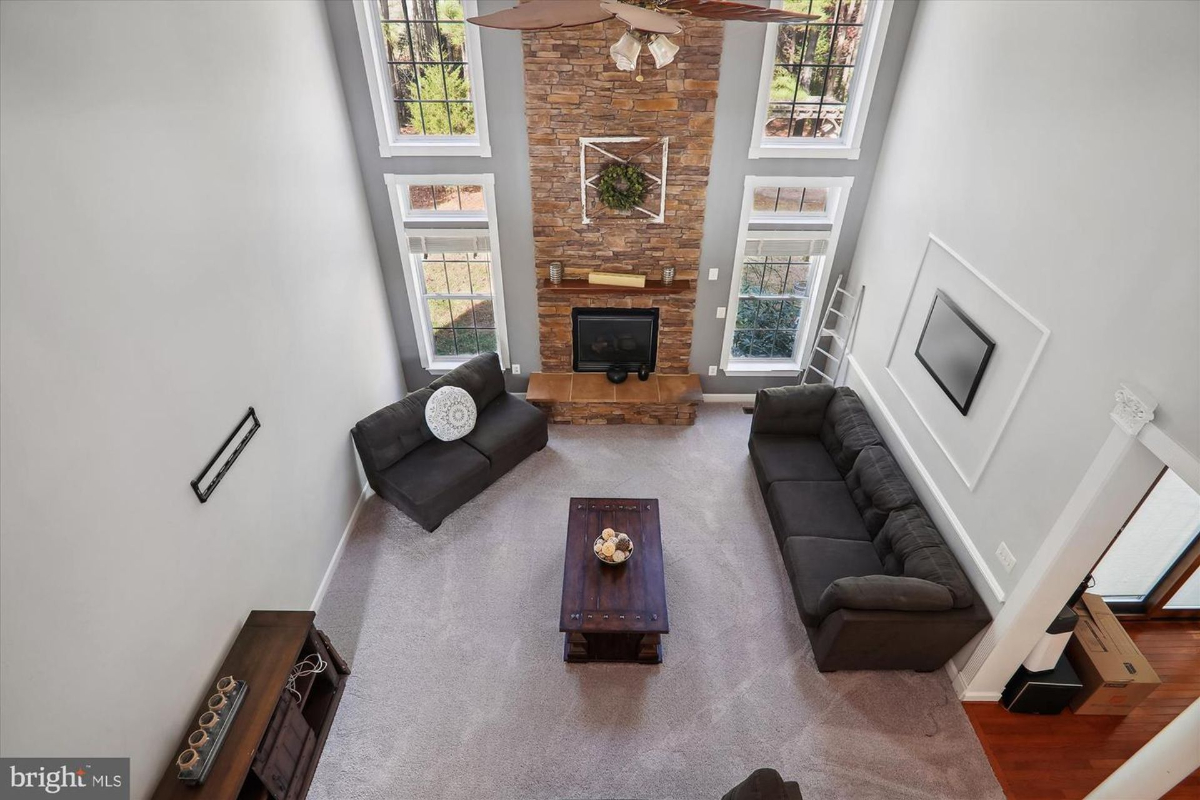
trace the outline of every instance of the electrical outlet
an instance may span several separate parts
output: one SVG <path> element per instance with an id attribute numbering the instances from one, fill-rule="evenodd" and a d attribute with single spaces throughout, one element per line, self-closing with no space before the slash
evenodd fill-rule
<path id="1" fill-rule="evenodd" d="M 718 367 L 714 365 L 708 367 L 708 376 L 717 376 Z"/>
<path id="2" fill-rule="evenodd" d="M 515 363 L 511 365 L 512 374 L 517 375 L 521 375 L 521 366 Z"/>
<path id="3" fill-rule="evenodd" d="M 718 307 L 716 313 L 716 319 L 724 319 L 726 316 L 726 307 Z"/>
<path id="4" fill-rule="evenodd" d="M 1006 544 L 1002 542 L 996 550 L 996 555 L 1004 567 L 1007 572 L 1011 572 L 1016 564 L 1016 559 L 1008 548 Z"/>
<path id="5" fill-rule="evenodd" d="M 718 280 L 719 274 L 719 268 L 710 268 L 708 274 L 708 280 L 713 281 Z"/>

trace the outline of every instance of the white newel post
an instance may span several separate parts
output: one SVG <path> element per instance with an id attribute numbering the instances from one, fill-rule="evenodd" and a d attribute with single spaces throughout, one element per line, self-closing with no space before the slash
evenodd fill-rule
<path id="1" fill-rule="evenodd" d="M 1110 415 L 1115 425 L 1026 571 L 964 669 L 960 681 L 965 684 L 964 697 L 974 699 L 996 699 L 1008 681 L 1039 640 L 1043 632 L 1103 552 L 1162 467 L 1162 462 L 1138 441 L 1138 435 L 1153 418 L 1158 402 L 1143 388 L 1133 383 L 1122 383 L 1115 394 L 1116 403 Z"/>
<path id="2" fill-rule="evenodd" d="M 1123 764 L 1098 787 L 1089 794 L 1085 800 L 1158 800 L 1192 772 L 1200 768 L 1200 699 L 1193 703 Z"/>

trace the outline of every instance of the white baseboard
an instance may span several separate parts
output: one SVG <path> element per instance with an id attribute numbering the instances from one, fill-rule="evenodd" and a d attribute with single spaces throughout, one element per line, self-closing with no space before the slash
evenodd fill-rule
<path id="1" fill-rule="evenodd" d="M 997 692 L 977 691 L 970 691 L 964 677 L 951 659 L 946 663 L 945 670 L 958 697 L 961 702 L 994 702 L 1000 700 L 1001 695 Z"/>
<path id="2" fill-rule="evenodd" d="M 738 393 L 725 394 L 717 393 L 713 394 L 705 393 L 702 400 L 706 403 L 753 403 L 756 395 L 752 393 L 746 394 L 736 394 Z"/>
<path id="3" fill-rule="evenodd" d="M 350 535 L 366 502 L 373 493 L 369 485 L 364 485 L 328 567 L 314 597 L 310 610 L 318 611 L 342 557 Z"/>
<path id="4" fill-rule="evenodd" d="M 980 552 L 910 443 L 897 422 L 853 355 L 848 358 L 849 367 L 864 388 L 882 417 L 877 423 L 881 423 L 904 450 L 904 454 L 914 466 L 923 484 L 936 502 L 941 513 L 948 519 L 957 538 L 996 598 L 1003 603 L 1007 595 L 986 560 Z"/>

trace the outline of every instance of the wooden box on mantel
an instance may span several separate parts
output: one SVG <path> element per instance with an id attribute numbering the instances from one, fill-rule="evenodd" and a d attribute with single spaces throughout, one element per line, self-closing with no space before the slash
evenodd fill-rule
<path id="1" fill-rule="evenodd" d="M 647 381 L 641 381 L 633 374 L 624 383 L 612 384 L 603 373 L 532 373 L 525 400 L 545 411 L 553 423 L 585 425 L 626 424 L 671 425 L 693 425 L 702 395 L 699 374 L 667 375 L 652 374 Z"/>

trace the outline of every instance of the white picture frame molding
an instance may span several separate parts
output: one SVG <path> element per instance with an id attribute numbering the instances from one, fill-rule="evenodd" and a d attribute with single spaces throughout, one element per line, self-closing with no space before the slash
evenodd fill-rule
<path id="1" fill-rule="evenodd" d="M 633 209 L 647 216 L 646 221 L 653 223 L 663 223 L 665 219 L 666 190 L 668 170 L 669 137 L 661 137 L 657 139 L 646 137 L 622 136 L 624 137 L 580 137 L 580 177 L 582 221 L 586 226 L 594 221 L 588 214 L 588 189 L 597 190 L 596 181 L 600 173 L 589 176 L 587 166 L 587 154 L 589 149 L 599 153 L 605 157 L 620 163 L 629 164 L 635 158 L 661 145 L 661 168 L 659 177 L 647 172 L 647 177 L 658 187 L 659 201 L 657 214 L 639 205 Z M 600 146 L 606 144 L 628 144 L 640 142 L 652 142 L 649 146 L 628 157 L 622 157 Z"/>
<path id="2" fill-rule="evenodd" d="M 935 234 L 930 232 L 917 270 L 914 276 L 886 361 L 886 372 L 933 440 L 969 490 L 973 492 L 985 471 L 1007 428 L 1013 414 L 1043 353 L 1050 335 L 1050 330 Z M 1040 336 L 1013 396 L 1002 417 L 995 433 L 991 438 L 978 467 L 973 471 L 966 470 L 953 455 L 892 369 L 892 365 L 897 349 L 930 248 L 934 244 L 941 248 L 992 292 L 998 298 L 1007 304 L 1035 328 Z"/>

